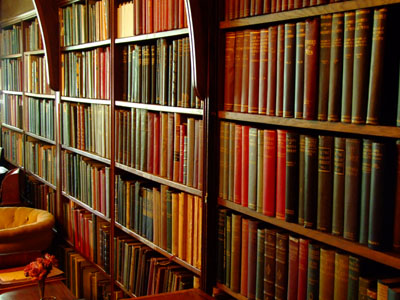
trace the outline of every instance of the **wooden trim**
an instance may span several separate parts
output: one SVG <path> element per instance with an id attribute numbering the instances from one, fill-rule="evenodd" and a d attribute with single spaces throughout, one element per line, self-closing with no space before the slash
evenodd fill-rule
<path id="1" fill-rule="evenodd" d="M 23 94 L 23 92 L 21 91 L 16 91 L 2 90 L 3 95 L 4 94 L 15 95 L 22 96 Z"/>
<path id="2" fill-rule="evenodd" d="M 236 299 L 241 300 L 248 300 L 248 298 L 244 296 L 239 293 L 234 292 L 229 288 L 225 285 L 218 282 L 217 281 L 216 286 L 217 288 L 233 297 Z"/>
<path id="3" fill-rule="evenodd" d="M 69 97 L 65 96 L 61 96 L 61 101 L 65 101 L 81 103 L 96 104 L 111 105 L 111 101 L 109 100 L 103 99 L 95 99 L 83 98 Z"/>
<path id="4" fill-rule="evenodd" d="M 114 281 L 117 286 L 126 294 L 130 297 L 134 298 L 138 297 L 136 295 L 131 292 L 121 283 L 117 280 L 115 278 L 115 281 Z"/>
<path id="5" fill-rule="evenodd" d="M 19 23 L 25 20 L 27 20 L 36 17 L 36 13 L 35 10 L 31 10 L 17 16 L 7 19 L 4 20 L 0 22 L 0 27 L 4 28 L 5 27 Z"/>
<path id="6" fill-rule="evenodd" d="M 393 138 L 400 138 L 400 127 L 390 126 L 368 125 L 361 125 L 348 123 L 321 121 L 279 117 L 254 114 L 220 111 L 218 115 L 220 119 L 253 123 L 273 125 L 299 128 L 316 131 L 324 131 L 362 135 Z"/>
<path id="7" fill-rule="evenodd" d="M 49 144 L 56 145 L 56 142 L 50 139 L 43 137 L 39 135 L 37 135 L 28 131 L 25 131 L 25 135 L 32 137 L 41 141 L 45 142 Z"/>
<path id="8" fill-rule="evenodd" d="M 100 47 L 105 46 L 110 46 L 111 42 L 110 38 L 106 40 L 93 42 L 83 44 L 61 47 L 61 51 L 64 52 L 74 51 L 79 50 L 83 50 L 87 49 Z"/>
<path id="9" fill-rule="evenodd" d="M 4 123 L 2 123 L 2 126 L 6 128 L 17 132 L 23 134 L 24 132 L 24 130 L 14 126 Z"/>
<path id="10" fill-rule="evenodd" d="M 80 155 L 86 157 L 102 162 L 102 163 L 110 165 L 111 161 L 111 160 L 89 152 L 71 147 L 64 145 L 62 145 L 62 149 L 65 150 L 67 150 Z"/>
<path id="11" fill-rule="evenodd" d="M 345 1 L 341 2 L 309 7 L 287 11 L 282 12 L 256 16 L 220 22 L 220 29 L 230 29 L 243 27 L 257 25 L 262 25 L 276 22 L 293 20 L 316 16 L 359 9 L 400 3 L 400 0 L 355 0 L 351 1 Z"/>
<path id="12" fill-rule="evenodd" d="M 162 38 L 177 36 L 183 35 L 187 35 L 190 31 L 186 28 L 182 28 L 182 29 L 171 30 L 167 31 L 157 32 L 153 33 L 134 36 L 117 38 L 115 40 L 115 44 L 120 44 L 138 42 Z"/>
<path id="13" fill-rule="evenodd" d="M 12 161 L 6 157 L 3 158 L 10 164 L 21 169 L 21 170 L 25 170 L 24 166 L 18 165 L 17 163 Z"/>
<path id="14" fill-rule="evenodd" d="M 76 3 L 81 3 L 83 2 L 84 4 L 84 0 L 59 0 L 58 3 L 59 6 L 61 7 L 69 5 Z"/>
<path id="15" fill-rule="evenodd" d="M 157 105 L 150 104 L 136 103 L 124 101 L 115 101 L 115 106 L 124 107 L 143 109 L 152 111 L 163 112 L 179 113 L 183 114 L 192 115 L 197 115 L 202 116 L 203 114 L 203 109 L 186 108 L 180 107 L 169 106 Z"/>
<path id="16" fill-rule="evenodd" d="M 320 242 L 366 258 L 391 267 L 399 269 L 400 267 L 400 253 L 384 252 L 373 250 L 364 245 L 344 239 L 344 238 L 312 229 L 306 228 L 301 225 L 294 223 L 290 223 L 280 219 L 266 216 L 248 208 L 232 202 L 219 199 L 218 202 L 219 205 L 262 221 L 290 231 L 291 233 L 295 233 Z"/>
<path id="17" fill-rule="evenodd" d="M 192 194 L 196 196 L 202 197 L 202 191 L 185 185 L 177 182 L 172 181 L 168 179 L 161 177 L 148 173 L 132 168 L 116 162 L 115 164 L 117 168 L 124 170 L 138 176 L 166 185 L 179 190 L 182 191 Z"/>
<path id="18" fill-rule="evenodd" d="M 34 173 L 27 169 L 25 169 L 25 172 L 29 175 L 33 177 L 37 180 L 53 189 L 54 190 L 58 189 L 57 188 L 56 186 L 44 179 L 38 175 Z"/>
<path id="19" fill-rule="evenodd" d="M 16 54 L 12 54 L 1 56 L 0 59 L 9 59 L 16 58 L 20 58 L 22 57 L 22 53 L 18 53 Z"/>
<path id="20" fill-rule="evenodd" d="M 201 271 L 180 258 L 168 252 L 162 248 L 150 241 L 133 231 L 129 229 L 128 229 L 117 222 L 115 222 L 115 226 L 126 233 L 135 238 L 152 249 L 156 251 L 172 261 L 173 261 L 184 267 L 199 276 L 201 276 Z"/>
<path id="21" fill-rule="evenodd" d="M 54 95 L 48 94 L 43 94 L 29 93 L 25 92 L 24 95 L 28 97 L 40 98 L 45 99 L 55 100 L 56 97 L 54 93 Z"/>
<path id="22" fill-rule="evenodd" d="M 44 55 L 45 53 L 44 49 L 38 49 L 40 50 L 25 51 L 24 54 L 25 55 Z"/>

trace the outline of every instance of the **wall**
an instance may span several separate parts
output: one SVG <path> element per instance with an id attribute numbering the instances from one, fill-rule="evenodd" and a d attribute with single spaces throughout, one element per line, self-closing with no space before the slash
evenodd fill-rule
<path id="1" fill-rule="evenodd" d="M 34 9 L 33 3 L 32 0 L 0 0 L 0 20 L 6 20 L 13 17 L 17 16 L 23 13 L 31 10 Z M 54 0 L 49 0 L 52 1 L 56 1 Z"/>

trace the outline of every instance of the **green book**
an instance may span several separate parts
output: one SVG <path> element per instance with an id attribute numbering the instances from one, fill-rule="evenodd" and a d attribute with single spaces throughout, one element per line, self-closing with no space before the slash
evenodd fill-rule
<path id="1" fill-rule="evenodd" d="M 357 257 L 351 256 L 349 256 L 349 266 L 348 283 L 348 287 L 347 300 L 358 300 L 359 283 L 360 267 L 360 261 Z"/>
<path id="2" fill-rule="evenodd" d="M 148 114 L 147 110 L 141 110 L 141 114 L 140 119 L 141 123 L 140 128 L 140 170 L 146 172 L 147 170 L 147 151 L 148 151 L 147 147 L 147 143 L 148 137 L 147 139 L 148 131 L 148 125 L 147 127 L 148 121 Z"/>
<path id="3" fill-rule="evenodd" d="M 308 254 L 308 260 L 307 283 L 307 299 L 317 299 L 319 296 L 319 280 L 320 258 L 320 246 L 317 244 L 313 243 L 309 243 Z"/>
<path id="4" fill-rule="evenodd" d="M 334 162 L 333 185 L 333 196 L 332 229 L 332 234 L 337 235 L 343 235 L 344 209 L 344 192 L 345 170 L 345 138 L 341 137 L 334 137 Z"/>
<path id="5" fill-rule="evenodd" d="M 294 106 L 294 114 L 295 118 L 303 118 L 303 108 L 304 86 L 304 59 L 305 51 L 304 47 L 305 43 L 305 21 L 301 21 L 296 23 L 296 55 L 295 78 L 295 83 Z"/>
<path id="6" fill-rule="evenodd" d="M 304 179 L 305 181 L 304 173 L 305 167 L 304 169 L 305 161 L 305 135 L 301 134 L 299 138 L 299 168 L 298 199 L 298 224 L 303 225 L 304 225 Z"/>
<path id="7" fill-rule="evenodd" d="M 362 159 L 361 182 L 361 188 L 360 211 L 360 232 L 359 243 L 366 245 L 368 242 L 368 230 L 369 218 L 370 196 L 371 170 L 372 150 L 372 140 L 368 139 L 363 139 Z"/>

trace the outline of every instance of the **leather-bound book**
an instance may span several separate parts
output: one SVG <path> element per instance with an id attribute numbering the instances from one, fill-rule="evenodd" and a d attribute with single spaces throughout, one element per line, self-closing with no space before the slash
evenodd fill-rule
<path id="1" fill-rule="evenodd" d="M 309 243 L 308 256 L 308 260 L 307 283 L 307 299 L 317 299 L 319 296 L 319 280 L 320 258 L 320 246 L 317 244 L 313 243 Z"/>
<path id="2" fill-rule="evenodd" d="M 276 166 L 276 217 L 280 219 L 285 219 L 285 205 L 286 199 L 285 195 L 286 187 L 286 140 L 287 132 L 286 130 L 278 129 L 277 132 L 277 150 L 276 155 L 277 153 Z"/>
<path id="3" fill-rule="evenodd" d="M 334 300 L 338 300 L 347 299 L 348 287 L 349 264 L 349 255 L 337 252 L 336 251 L 335 258 L 335 264 L 334 287 Z"/>
<path id="4" fill-rule="evenodd" d="M 359 284 L 360 266 L 360 262 L 359 258 L 350 255 L 349 258 L 349 267 L 348 284 L 348 288 L 347 299 L 350 300 L 358 300 L 359 295 L 358 290 L 359 292 Z"/>
<path id="5" fill-rule="evenodd" d="M 264 299 L 273 300 L 275 299 L 275 286 L 276 252 L 276 239 L 277 229 L 273 229 L 267 228 L 265 231 L 265 256 L 264 260 L 265 264 L 264 271 Z"/>
<path id="6" fill-rule="evenodd" d="M 320 263 L 319 286 L 319 299 L 329 300 L 333 300 L 334 292 L 334 281 L 335 259 L 335 251 L 331 249 L 327 248 L 320 248 Z"/>
<path id="7" fill-rule="evenodd" d="M 296 49 L 296 23 L 286 23 L 285 26 L 285 42 L 284 59 L 283 98 L 283 117 L 294 117 L 294 89 L 295 85 Z"/>
<path id="8" fill-rule="evenodd" d="M 258 113 L 259 105 L 259 78 L 260 56 L 260 30 L 250 30 L 250 43 L 249 66 L 249 77 L 248 100 L 248 113 Z"/>
<path id="9" fill-rule="evenodd" d="M 268 47 L 268 73 L 267 100 L 266 104 L 267 104 L 266 114 L 271 116 L 275 116 L 276 100 L 276 91 L 277 75 L 276 77 L 277 71 L 277 39 L 278 29 L 276 25 L 269 26 Z"/>
<path id="10" fill-rule="evenodd" d="M 235 68 L 235 32 L 227 32 L 225 38 L 225 71 L 224 94 L 224 111 L 232 111 L 233 109 L 234 90 Z"/>
<path id="11" fill-rule="evenodd" d="M 277 41 L 277 71 L 275 75 L 276 77 L 276 98 L 275 111 L 275 115 L 281 117 L 283 116 L 283 107 L 284 85 L 284 70 L 285 62 L 284 58 L 285 50 L 285 24 L 278 24 Z"/>
<path id="12" fill-rule="evenodd" d="M 360 229 L 359 242 L 362 244 L 367 245 L 368 241 L 368 233 L 370 198 L 371 169 L 372 151 L 372 140 L 368 139 L 363 139 L 362 157 L 361 178 L 361 186 L 360 209 Z"/>
<path id="13" fill-rule="evenodd" d="M 309 240 L 301 238 L 300 237 L 299 244 L 299 256 L 298 277 L 297 300 L 306 300 L 307 298 L 307 282 L 308 260 L 308 254 Z"/>
<path id="14" fill-rule="evenodd" d="M 263 204 L 263 214 L 269 216 L 275 216 L 276 175 L 276 169 L 277 135 L 276 130 L 264 129 L 264 166 L 263 173 L 264 177 Z"/>
<path id="15" fill-rule="evenodd" d="M 297 222 L 298 218 L 297 216 L 298 206 L 298 194 L 299 162 L 298 158 L 299 154 L 298 148 L 299 144 L 298 132 L 288 131 L 286 138 L 286 172 L 285 195 L 285 220 L 289 222 Z"/>
<path id="16" fill-rule="evenodd" d="M 241 85 L 242 83 L 241 94 L 241 107 L 240 112 L 248 112 L 249 92 L 249 74 L 250 52 L 250 31 L 252 30 L 244 30 L 243 46 L 242 65 L 241 69 L 242 75 L 242 80 Z"/>
<path id="17" fill-rule="evenodd" d="M 269 39 L 269 29 L 260 29 L 260 37 L 259 72 L 259 85 L 258 98 L 258 114 L 266 114 L 267 101 L 268 81 L 268 61 L 269 53 L 268 49 Z"/>
<path id="18" fill-rule="evenodd" d="M 287 299 L 287 285 L 288 277 L 287 279 L 288 271 L 288 233 L 284 232 L 276 232 L 276 254 L 275 277 L 275 300 L 282 300 Z"/>
<path id="19" fill-rule="evenodd" d="M 295 76 L 295 81 L 294 104 L 294 118 L 303 118 L 303 110 L 304 88 L 304 65 L 305 47 L 304 49 L 305 41 L 305 21 L 300 21 L 296 23 L 296 41 Z"/>
<path id="20" fill-rule="evenodd" d="M 318 179 L 318 139 L 314 136 L 305 136 L 305 153 L 304 176 L 304 226 L 308 228 L 314 228 L 316 225 L 317 201 Z"/>
<path id="21" fill-rule="evenodd" d="M 244 31 L 237 31 L 235 41 L 235 47 L 234 54 L 235 52 L 234 61 L 234 81 L 233 104 L 233 111 L 237 112 L 241 111 L 242 83 L 242 76 L 243 58 L 244 36 Z"/>
<path id="22" fill-rule="evenodd" d="M 334 162 L 333 185 L 332 224 L 332 234 L 341 236 L 343 234 L 344 214 L 344 198 L 345 176 L 345 138 L 341 137 L 334 137 Z"/>
<path id="23" fill-rule="evenodd" d="M 298 279 L 298 275 L 299 271 L 298 272 L 299 264 L 299 238 L 293 236 L 289 236 L 289 244 L 288 267 L 288 283 L 287 300 L 297 300 Z"/>

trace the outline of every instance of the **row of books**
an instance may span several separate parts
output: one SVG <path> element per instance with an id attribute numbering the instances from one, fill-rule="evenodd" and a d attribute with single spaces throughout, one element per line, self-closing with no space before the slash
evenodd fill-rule
<path id="1" fill-rule="evenodd" d="M 22 96 L 12 95 L 4 95 L 3 117 L 3 122 L 9 125 L 22 129 L 22 111 L 23 103 Z"/>
<path id="2" fill-rule="evenodd" d="M 17 166 L 24 166 L 24 143 L 22 134 L 2 127 L 2 144 L 4 151 L 4 157 L 13 164 Z"/>
<path id="3" fill-rule="evenodd" d="M 29 132 L 43 137 L 54 141 L 55 137 L 55 131 L 54 127 L 55 121 L 55 107 L 54 100 L 42 99 L 27 97 L 26 100 L 26 113 L 25 130 Z"/>
<path id="4" fill-rule="evenodd" d="M 101 0 L 99 1 L 92 1 L 87 4 L 72 3 L 74 4 L 59 9 L 60 35 L 60 45 L 61 47 L 81 44 L 91 42 L 99 41 L 108 39 L 110 35 L 110 27 L 109 23 L 110 13 L 109 0 Z"/>
<path id="5" fill-rule="evenodd" d="M 103 157 L 110 158 L 111 154 L 110 143 L 110 137 L 109 133 L 111 129 L 110 119 L 111 117 L 110 111 L 111 109 L 109 105 L 95 104 L 86 104 L 66 102 L 62 102 L 62 137 L 63 145 L 98 154 Z"/>
<path id="6" fill-rule="evenodd" d="M 391 53 L 392 49 L 385 46 L 387 41 L 391 39 L 393 34 L 389 34 L 386 22 L 394 18 L 390 8 L 375 8 L 329 14 L 296 22 L 269 26 L 264 29 L 251 29 L 226 33 L 225 64 L 225 87 L 224 110 L 229 111 L 260 114 L 291 118 L 301 118 L 310 120 L 351 122 L 357 124 L 395 124 L 395 115 L 398 99 L 398 84 L 392 84 L 392 76 L 397 79 L 399 75 L 398 68 L 392 67 L 392 61 L 399 53 Z"/>
<path id="7" fill-rule="evenodd" d="M 29 55 L 25 56 L 25 60 L 24 62 L 26 70 L 25 75 L 25 91 L 30 93 L 43 94 L 55 94 L 50 88 L 47 81 L 47 75 L 46 60 L 44 56 L 37 56 Z"/>
<path id="8" fill-rule="evenodd" d="M 233 291 L 241 294 L 249 299 L 286 299 L 290 300 L 315 299 L 333 300 L 354 299 L 399 299 L 388 297 L 388 287 L 393 286 L 393 281 L 400 285 L 399 278 L 384 278 L 372 263 L 341 251 L 292 235 L 280 229 L 268 228 L 263 227 L 259 222 L 228 211 L 222 208 L 218 213 L 218 268 L 217 277 L 219 281 L 227 286 Z M 398 289 L 395 295 L 399 297 Z M 372 268 L 375 273 L 371 272 Z"/>
<path id="9" fill-rule="evenodd" d="M 201 198 L 187 193 L 173 191 L 163 184 L 160 188 L 145 183 L 141 181 L 124 179 L 118 174 L 115 181 L 115 218 L 117 222 L 141 235 L 160 247 L 196 267 L 200 269 L 201 265 L 201 240 L 202 208 Z"/>
<path id="10" fill-rule="evenodd" d="M 1 75 L 0 88 L 1 90 L 16 91 L 22 91 L 22 63 L 21 59 L 4 59 L 0 60 L 0 65 Z"/>
<path id="11" fill-rule="evenodd" d="M 101 48 L 101 47 L 88 51 L 61 53 L 61 92 L 63 96 L 103 99 L 110 99 L 110 47 Z"/>
<path id="12" fill-rule="evenodd" d="M 116 253 L 114 258 L 115 274 L 118 281 L 128 290 L 137 296 L 142 296 L 175 291 L 192 288 L 194 283 L 194 277 L 192 273 L 184 268 L 171 262 L 168 258 L 162 257 L 156 252 L 144 245 L 127 236 L 118 236 L 114 238 Z"/>
<path id="13" fill-rule="evenodd" d="M 41 50 L 43 49 L 43 44 L 40 31 L 38 19 L 36 17 L 31 23 L 24 28 L 24 43 L 26 51 L 30 51 Z"/>
<path id="14" fill-rule="evenodd" d="M 202 189 L 203 173 L 203 121 L 177 113 L 153 112 L 141 109 L 132 108 L 131 110 L 116 110 L 116 148 L 117 152 L 116 161 L 128 166 L 187 185 L 187 186 Z"/>
<path id="15" fill-rule="evenodd" d="M 9 29 L 2 29 L 0 32 L 0 55 L 5 56 L 3 55 L 8 55 L 17 54 L 21 53 L 20 41 L 21 33 L 21 26 L 19 25 L 14 25 Z"/>
<path id="16" fill-rule="evenodd" d="M 27 199 L 28 203 L 34 207 L 37 208 L 48 211 L 55 216 L 57 215 L 56 200 L 56 191 L 51 188 L 47 185 L 39 181 L 32 176 L 26 174 L 26 179 L 24 182 L 23 194 L 25 199 Z"/>
<path id="17" fill-rule="evenodd" d="M 151 104 L 156 104 L 192 108 L 201 108 L 201 102 L 196 98 L 190 82 L 191 77 L 189 41 L 187 38 L 173 40 L 169 42 L 165 39 L 158 39 L 155 45 L 133 45 L 125 46 L 123 50 L 123 85 L 122 98 L 127 101 Z"/>
<path id="18" fill-rule="evenodd" d="M 117 38 L 126 37 L 163 31 L 183 28 L 187 27 L 187 21 L 184 0 L 132 0 L 120 3 L 117 8 Z"/>
<path id="19" fill-rule="evenodd" d="M 345 0 L 225 0 L 225 20 L 230 20 L 240 18 L 248 17 L 265 14 L 273 13 L 290 10 L 319 5 L 338 2 L 347 1 Z"/>
<path id="20" fill-rule="evenodd" d="M 95 210 L 105 215 L 106 217 L 110 217 L 110 198 L 109 200 L 110 190 L 109 186 L 110 178 L 110 167 L 107 166 L 101 163 L 71 152 L 63 150 L 61 155 L 62 165 L 62 187 L 63 191 L 91 207 Z"/>
<path id="21" fill-rule="evenodd" d="M 40 141 L 34 139 L 28 136 L 25 142 L 25 168 L 29 171 L 54 185 L 56 184 L 56 174 L 57 172 L 56 167 L 56 145 L 51 145 L 45 144 Z"/>
<path id="22" fill-rule="evenodd" d="M 308 228 L 313 228 L 365 244 L 374 249 L 387 248 L 393 239 L 392 233 L 394 228 L 400 228 L 397 222 L 393 225 L 395 198 L 396 166 L 388 166 L 389 162 L 397 161 L 395 143 L 371 140 L 322 135 L 304 135 L 294 131 L 259 129 L 248 126 L 225 122 L 221 122 L 220 176 L 219 197 L 234 202 L 263 214 L 303 225 Z M 397 230 L 393 241 L 398 244 Z"/>

